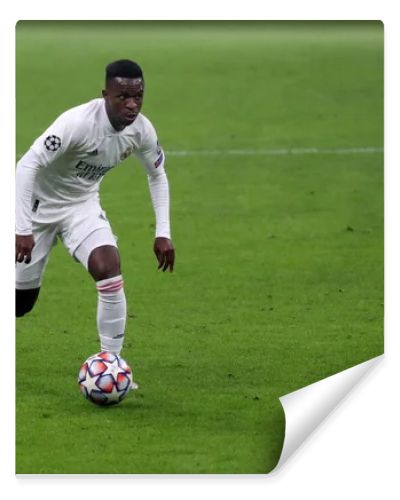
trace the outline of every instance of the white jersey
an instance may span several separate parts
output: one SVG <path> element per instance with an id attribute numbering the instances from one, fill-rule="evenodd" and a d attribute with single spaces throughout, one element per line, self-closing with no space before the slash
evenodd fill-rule
<path id="1" fill-rule="evenodd" d="M 134 122 L 120 131 L 115 130 L 109 120 L 106 112 L 104 99 L 99 98 L 64 112 L 54 122 L 33 144 L 28 152 L 18 163 L 18 167 L 25 167 L 26 175 L 29 169 L 35 170 L 30 202 L 22 191 L 23 181 L 17 178 L 17 234 L 29 234 L 31 220 L 39 222 L 51 222 L 60 216 L 60 210 L 67 209 L 73 204 L 83 202 L 93 197 L 97 197 L 101 181 L 106 173 L 132 154 L 138 158 L 148 173 L 150 188 L 154 205 L 158 205 L 156 179 L 163 178 L 166 183 L 164 168 L 164 154 L 158 142 L 156 132 L 150 121 L 140 113 Z M 25 203 L 25 213 L 21 213 L 18 206 Z M 164 225 L 169 216 L 162 215 Z M 27 207 L 29 201 L 31 206 Z"/>

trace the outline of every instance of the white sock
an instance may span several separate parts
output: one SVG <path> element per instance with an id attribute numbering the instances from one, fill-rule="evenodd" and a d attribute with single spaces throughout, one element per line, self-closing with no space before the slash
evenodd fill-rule
<path id="1" fill-rule="evenodd" d="M 98 281 L 96 285 L 98 292 L 97 325 L 101 344 L 101 350 L 112 352 L 114 354 L 120 354 L 124 340 L 124 335 L 126 320 L 126 300 L 123 285 L 122 275 L 107 279 Z"/>

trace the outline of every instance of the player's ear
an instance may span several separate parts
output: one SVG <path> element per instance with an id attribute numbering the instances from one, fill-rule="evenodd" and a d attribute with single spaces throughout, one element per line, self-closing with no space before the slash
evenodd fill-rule
<path id="1" fill-rule="evenodd" d="M 103 89 L 102 92 L 102 96 L 105 98 L 108 94 L 107 90 L 105 89 Z"/>

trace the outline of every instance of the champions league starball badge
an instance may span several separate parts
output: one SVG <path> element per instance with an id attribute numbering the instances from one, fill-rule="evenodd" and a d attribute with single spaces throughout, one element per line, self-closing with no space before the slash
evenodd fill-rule
<path id="1" fill-rule="evenodd" d="M 61 146 L 61 140 L 58 136 L 52 135 L 50 135 L 45 139 L 44 144 L 47 150 L 53 152 L 57 151 Z"/>

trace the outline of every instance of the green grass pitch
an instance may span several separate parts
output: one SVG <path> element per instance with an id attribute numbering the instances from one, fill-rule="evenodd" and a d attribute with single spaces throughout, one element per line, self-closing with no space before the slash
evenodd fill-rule
<path id="1" fill-rule="evenodd" d="M 83 268 L 72 260 L 60 243 L 54 248 L 35 311 L 17 321 L 16 473 L 267 473 L 277 464 L 283 440 L 284 415 L 277 397 L 383 353 L 383 29 L 381 22 L 337 23 L 196 22 L 60 23 L 20 22 L 16 29 L 17 109 L 17 155 L 21 155 L 56 116 L 71 107 L 101 95 L 105 64 L 125 56 L 136 60 L 145 68 L 146 90 L 143 112 L 153 121 L 166 154 L 171 191 L 173 239 L 177 250 L 176 272 L 169 274 L 158 273 L 152 251 L 154 220 L 144 170 L 130 158 L 105 177 L 101 191 L 102 203 L 119 238 L 129 315 L 123 355 L 131 364 L 141 389 L 114 408 L 98 408 L 83 399 L 75 382 L 81 362 L 99 349 L 95 320 L 97 298 L 94 284 Z M 295 149 L 291 154 L 269 154 L 273 149 Z M 344 153 L 339 151 L 364 147 L 377 149 Z M 322 153 L 306 153 L 303 148 L 321 148 Z"/>

